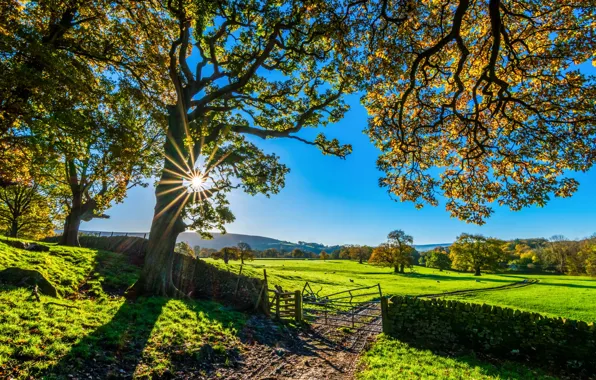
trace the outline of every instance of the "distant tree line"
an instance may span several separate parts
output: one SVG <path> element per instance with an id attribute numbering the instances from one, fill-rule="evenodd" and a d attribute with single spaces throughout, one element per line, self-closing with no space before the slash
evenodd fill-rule
<path id="1" fill-rule="evenodd" d="M 479 276 L 484 271 L 508 270 L 512 271 L 547 272 L 562 274 L 596 276 L 596 234 L 588 238 L 577 240 L 571 240 L 560 235 L 556 235 L 548 239 L 518 239 L 506 241 L 481 235 L 461 234 L 450 248 L 438 247 L 431 251 L 421 253 L 419 264 L 441 270 L 450 269 L 465 271 L 472 271 Z"/>

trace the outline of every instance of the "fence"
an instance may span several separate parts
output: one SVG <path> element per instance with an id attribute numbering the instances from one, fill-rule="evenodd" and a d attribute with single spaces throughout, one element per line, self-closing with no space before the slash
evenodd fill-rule
<path id="1" fill-rule="evenodd" d="M 270 313 L 278 319 L 293 319 L 298 322 L 302 321 L 302 295 L 299 290 L 291 292 L 285 292 L 277 286 L 275 290 L 268 290 L 271 294 L 269 299 Z"/>

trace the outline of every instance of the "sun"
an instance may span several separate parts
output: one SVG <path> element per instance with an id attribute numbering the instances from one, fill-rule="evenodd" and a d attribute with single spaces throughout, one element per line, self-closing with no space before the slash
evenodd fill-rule
<path id="1" fill-rule="evenodd" d="M 205 177 L 202 174 L 198 173 L 194 173 L 189 179 L 188 184 L 188 188 L 189 192 L 200 192 L 204 191 L 204 186 L 206 181 Z"/>
<path id="2" fill-rule="evenodd" d="M 201 188 L 205 181 L 203 177 L 200 175 L 196 175 L 191 178 L 191 186 L 195 188 Z"/>

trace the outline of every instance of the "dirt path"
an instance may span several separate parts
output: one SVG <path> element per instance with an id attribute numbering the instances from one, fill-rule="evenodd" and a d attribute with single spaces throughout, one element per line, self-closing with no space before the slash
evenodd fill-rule
<path id="1" fill-rule="evenodd" d="M 435 294 L 419 295 L 415 297 L 422 298 L 435 298 L 452 295 L 461 295 L 489 291 L 507 290 L 524 287 L 536 284 L 540 280 L 527 280 L 526 280 L 505 285 L 494 287 L 475 289 L 461 290 L 449 292 Z"/>
<path id="2" fill-rule="evenodd" d="M 322 320 L 315 320 L 309 328 L 293 329 L 287 328 L 263 317 L 256 316 L 251 319 L 242 333 L 245 344 L 245 349 L 239 361 L 234 368 L 219 370 L 213 374 L 212 378 L 223 378 L 240 380 L 257 379 L 265 380 L 282 379 L 293 379 L 304 380 L 317 379 L 348 380 L 353 378 L 360 354 L 375 338 L 378 333 L 376 329 L 361 328 L 356 330 L 344 329 L 324 324 Z M 380 320 L 370 322 L 380 326 Z M 356 314 L 356 319 L 366 317 L 360 317 Z"/>

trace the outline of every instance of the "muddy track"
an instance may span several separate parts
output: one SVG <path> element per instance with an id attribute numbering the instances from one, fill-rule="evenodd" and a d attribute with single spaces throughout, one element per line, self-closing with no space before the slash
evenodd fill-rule
<path id="1" fill-rule="evenodd" d="M 517 282 L 501 286 L 485 288 L 477 289 L 460 290 L 456 291 L 434 294 L 418 295 L 414 297 L 421 298 L 437 298 L 445 296 L 454 295 L 461 295 L 477 293 L 487 291 L 502 290 L 506 290 L 518 288 L 522 288 L 528 286 L 533 285 L 539 282 L 539 280 L 526 280 Z"/>
<path id="2" fill-rule="evenodd" d="M 322 319 L 314 320 L 311 325 L 300 329 L 287 329 L 267 319 L 255 317 L 248 327 L 249 335 L 255 332 L 255 324 L 259 325 L 256 329 L 273 333 L 277 333 L 276 337 L 268 336 L 269 342 L 254 342 L 247 344 L 239 362 L 231 369 L 218 371 L 213 377 L 242 380 L 255 379 L 297 379 L 301 380 L 328 379 L 339 380 L 352 379 L 357 365 L 360 353 L 373 341 L 380 330 L 381 321 L 379 317 L 370 321 L 368 314 L 356 312 L 355 317 L 356 322 L 367 321 L 363 328 L 349 329 L 343 330 L 337 326 L 326 325 Z M 365 326 L 374 326 L 369 329 Z"/>

